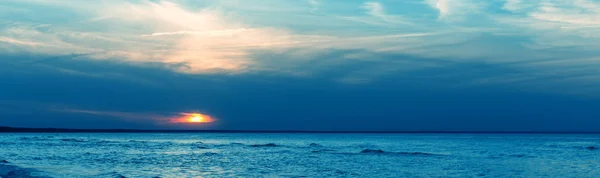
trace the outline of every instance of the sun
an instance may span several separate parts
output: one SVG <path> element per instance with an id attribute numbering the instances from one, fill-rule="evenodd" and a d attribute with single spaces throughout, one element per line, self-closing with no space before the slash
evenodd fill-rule
<path id="1" fill-rule="evenodd" d="M 190 117 L 189 122 L 194 123 L 200 123 L 205 121 L 204 117 L 198 114 L 194 114 Z"/>
<path id="2" fill-rule="evenodd" d="M 170 123 L 181 124 L 191 124 L 195 125 L 200 124 L 205 124 L 210 123 L 215 121 L 215 118 L 214 118 L 209 115 L 201 113 L 179 113 L 179 116 L 174 117 L 170 119 L 169 120 Z"/>

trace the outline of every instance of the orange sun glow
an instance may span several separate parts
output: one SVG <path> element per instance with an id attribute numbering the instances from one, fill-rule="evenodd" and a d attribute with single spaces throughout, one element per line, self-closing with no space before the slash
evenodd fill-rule
<path id="1" fill-rule="evenodd" d="M 173 123 L 183 123 L 194 124 L 209 123 L 214 121 L 215 120 L 211 117 L 207 115 L 199 113 L 181 113 L 181 116 L 173 119 L 170 121 Z"/>

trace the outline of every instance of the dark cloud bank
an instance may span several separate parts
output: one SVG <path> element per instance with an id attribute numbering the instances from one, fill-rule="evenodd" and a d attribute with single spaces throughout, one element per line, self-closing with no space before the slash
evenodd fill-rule
<path id="1" fill-rule="evenodd" d="M 520 72 L 510 68 L 473 62 L 452 63 L 445 60 L 427 59 L 406 56 L 377 54 L 376 58 L 386 60 L 362 60 L 340 63 L 341 57 L 347 50 L 323 54 L 316 60 L 299 64 L 289 64 L 281 70 L 300 71 L 310 74 L 301 76 L 281 74 L 276 71 L 251 72 L 240 74 L 213 74 L 195 75 L 181 74 L 168 70 L 169 66 L 154 64 L 135 65 L 116 61 L 87 60 L 85 56 L 62 56 L 2 55 L 0 62 L 0 125 L 22 127 L 99 128 L 166 129 L 190 129 L 190 127 L 161 125 L 149 120 L 131 120 L 107 116 L 52 111 L 53 108 L 72 108 L 99 111 L 114 111 L 132 113 L 166 115 L 179 112 L 200 111 L 218 118 L 219 122 L 209 129 L 311 130 L 438 131 L 598 131 L 600 114 L 595 107 L 600 104 L 599 100 L 566 95 L 518 90 L 496 85 L 462 85 L 480 77 Z M 363 76 L 376 73 L 380 68 L 391 64 L 418 65 L 425 64 L 441 64 L 408 71 L 397 70 L 378 75 L 366 83 L 354 84 L 338 82 L 340 78 L 351 76 Z M 261 55 L 260 59 L 273 65 L 286 66 L 284 61 L 277 61 L 285 56 Z"/>

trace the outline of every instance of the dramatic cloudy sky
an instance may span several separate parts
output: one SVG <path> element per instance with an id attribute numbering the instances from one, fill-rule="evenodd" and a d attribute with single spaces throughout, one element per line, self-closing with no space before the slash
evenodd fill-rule
<path id="1" fill-rule="evenodd" d="M 600 1 L 594 0 L 253 0 L 128 0 L 83 1 L 65 0 L 3 0 L 0 4 L 0 125 L 22 127 L 191 129 L 360 130 L 412 130 L 543 131 L 600 131 Z M 217 122 L 198 125 L 171 123 L 169 119 L 197 112 L 212 116 Z"/>

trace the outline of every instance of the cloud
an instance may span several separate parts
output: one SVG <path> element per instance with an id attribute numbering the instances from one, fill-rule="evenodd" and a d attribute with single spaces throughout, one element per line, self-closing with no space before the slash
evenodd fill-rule
<path id="1" fill-rule="evenodd" d="M 435 0 L 435 2 L 434 7 L 438 9 L 440 13 L 440 17 L 444 17 L 449 13 L 448 0 Z"/>
<path id="2" fill-rule="evenodd" d="M 129 112 L 107 111 L 88 110 L 76 109 L 53 109 L 50 111 L 58 112 L 62 112 L 80 114 L 85 114 L 101 116 L 115 117 L 117 118 L 135 121 L 139 121 L 158 120 L 164 120 L 165 118 L 166 117 L 152 114 L 137 113 Z"/>
<path id="3" fill-rule="evenodd" d="M 76 27 L 66 27 L 59 24 L 53 24 L 43 25 L 18 23 L 5 28 L 0 34 L 5 36 L 0 41 L 18 45 L 29 45 L 48 44 L 43 47 L 22 49 L 31 52 L 61 55 L 71 53 L 96 53 L 95 58 L 100 59 L 110 59 L 121 58 L 131 62 L 159 62 L 185 65 L 175 69 L 181 72 L 190 73 L 234 72 L 243 71 L 255 62 L 247 57 L 249 50 L 262 49 L 273 49 L 290 47 L 295 44 L 294 40 L 303 38 L 282 29 L 249 26 L 235 20 L 227 18 L 217 10 L 190 11 L 177 4 L 167 1 L 130 3 L 120 3 L 109 1 L 99 7 L 88 23 L 114 26 L 114 32 L 94 32 Z M 128 30 L 134 26 L 141 27 L 137 35 L 133 36 L 120 31 Z"/>
<path id="4" fill-rule="evenodd" d="M 144 123 L 146 124 L 151 123 L 158 124 L 165 123 L 171 118 L 178 114 L 158 114 L 142 112 L 132 112 L 110 111 L 97 110 L 81 109 L 69 106 L 64 104 L 43 102 L 36 101 L 20 100 L 0 100 L 0 106 L 13 109 L 15 113 L 24 112 L 35 112 L 56 113 L 60 113 L 72 115 L 84 115 L 84 117 L 79 118 L 85 118 L 85 115 L 89 116 L 99 116 L 118 119 L 122 121 L 131 122 Z"/>
<path id="5" fill-rule="evenodd" d="M 392 123 L 377 128 L 403 126 L 407 122 L 388 118 L 429 118 L 421 126 L 433 128 L 429 123 L 444 123 L 443 115 L 456 113 L 455 103 L 470 100 L 471 105 L 464 108 L 482 107 L 481 103 L 509 102 L 508 109 L 525 112 L 522 108 L 547 104 L 538 102 L 522 103 L 531 93 L 571 95 L 584 98 L 600 97 L 599 58 L 600 54 L 599 3 L 595 1 L 518 0 L 494 1 L 466 0 L 383 1 L 294 1 L 280 0 L 258 1 L 124 1 L 110 0 L 98 2 L 50 0 L 8 0 L 0 5 L 0 79 L 3 83 L 0 98 L 38 100 L 42 102 L 66 102 L 66 106 L 53 106 L 54 112 L 28 116 L 31 110 L 25 107 L 17 112 L 10 107 L 0 107 L 3 113 L 17 113 L 4 119 L 5 123 L 34 123 L 35 118 L 52 118 L 56 125 L 80 126 L 87 127 L 91 121 L 78 121 L 83 118 L 105 123 L 105 117 L 124 125 L 148 119 L 155 124 L 180 115 L 180 111 L 206 110 L 223 120 L 223 128 L 236 129 L 261 128 L 336 127 L 341 122 L 355 122 L 362 127 L 365 116 L 382 123 Z M 484 105 L 493 108 L 474 115 L 452 115 L 457 118 L 479 119 L 483 116 L 498 117 L 496 121 L 511 126 L 522 124 L 522 118 L 531 118 L 531 113 L 525 113 L 510 123 L 504 121 L 514 115 L 491 116 L 484 114 L 497 111 L 497 105 Z M 572 117 L 572 113 L 598 113 L 593 109 L 570 109 L 559 118 Z M 570 107 L 561 100 L 546 107 Z M 410 111 L 421 108 L 430 109 L 433 102 L 435 112 Z M 383 113 L 394 116 L 372 117 L 374 113 Z M 532 114 L 547 115 L 548 108 Z M 389 112 L 404 107 L 405 111 Z M 24 120 L 8 120 L 15 116 Z M 540 101 L 535 95 L 530 101 Z M 433 99 L 424 101 L 421 96 Z"/>
<path id="6" fill-rule="evenodd" d="M 35 42 L 23 41 L 6 37 L 1 37 L 0 35 L 0 42 L 3 42 L 18 45 L 35 46 L 43 45 L 43 44 Z"/>
<path id="7" fill-rule="evenodd" d="M 220 71 L 242 71 L 254 62 L 247 58 L 248 53 L 247 50 L 258 47 L 252 45 L 262 43 L 268 44 L 277 43 L 288 43 L 290 34 L 286 31 L 266 28 L 248 28 L 244 25 L 238 22 L 227 20 L 217 11 L 205 10 L 197 12 L 190 12 L 173 3 L 163 1 L 160 3 L 153 3 L 134 6 L 133 14 L 133 21 L 144 24 L 147 20 L 160 22 L 152 24 L 154 31 L 167 30 L 171 32 L 155 32 L 151 36 L 171 35 L 178 34 L 179 36 L 172 38 L 165 38 L 153 39 L 162 43 L 172 44 L 173 48 L 157 52 L 159 53 L 169 53 L 163 57 L 163 62 L 170 63 L 181 63 L 186 65 L 176 70 L 188 73 L 200 73 Z M 279 46 L 271 46 L 273 49 Z M 157 53 L 151 50 L 150 53 Z"/>
<path id="8" fill-rule="evenodd" d="M 65 55 L 75 53 L 94 53 L 90 57 L 94 59 L 109 60 L 119 59 L 134 64 L 158 62 L 177 65 L 171 69 L 184 73 L 196 74 L 215 73 L 237 73 L 260 69 L 260 60 L 251 58 L 251 52 L 259 50 L 280 51 L 302 48 L 310 50 L 317 50 L 317 46 L 325 46 L 333 48 L 371 48 L 363 45 L 353 47 L 346 42 L 356 42 L 360 41 L 372 43 L 390 38 L 397 38 L 393 34 L 377 35 L 354 35 L 350 36 L 328 35 L 308 35 L 295 33 L 285 28 L 268 27 L 245 24 L 234 16 L 228 16 L 220 10 L 207 8 L 199 10 L 190 10 L 172 2 L 166 1 L 136 3 L 107 1 L 99 6 L 88 19 L 92 20 L 80 22 L 89 25 L 110 26 L 112 31 L 94 31 L 80 27 L 70 27 L 59 24 L 16 23 L 6 28 L 0 34 L 9 35 L 15 44 L 17 40 L 31 44 L 49 44 L 43 47 L 19 49 L 31 52 L 58 55 Z M 370 9 L 371 14 L 390 22 L 395 21 L 395 17 L 384 13 L 381 4 L 375 3 L 367 3 L 366 7 Z M 54 6 L 71 8 L 71 6 L 59 3 Z M 130 31 L 134 28 L 139 30 Z"/>
<path id="9" fill-rule="evenodd" d="M 362 53 L 375 53 L 405 55 L 441 59 L 454 62 L 466 60 L 475 60 L 500 65 L 510 62 L 526 62 L 552 60 L 556 58 L 576 59 L 596 55 L 600 45 L 596 42 L 600 37 L 599 24 L 594 19 L 599 16 L 598 2 L 584 0 L 572 1 L 524 1 L 424 0 L 422 4 L 405 1 L 371 1 L 367 2 L 327 1 L 264 1 L 248 3 L 244 1 L 207 1 L 194 6 L 182 1 L 104 1 L 92 5 L 88 3 L 44 0 L 40 1 L 25 1 L 47 9 L 55 15 L 74 17 L 68 23 L 44 18 L 40 15 L 28 13 L 28 5 L 23 5 L 11 15 L 0 13 L 4 23 L 0 27 L 0 51 L 14 54 L 29 53 L 59 56 L 74 54 L 89 54 L 85 59 L 111 61 L 139 67 L 158 66 L 181 73 L 196 75 L 225 74 L 249 74 L 267 71 L 282 75 L 308 76 L 320 69 L 306 68 L 300 71 L 292 66 L 309 64 L 323 60 L 320 55 L 327 51 L 344 50 L 356 50 Z M 344 60 L 330 60 L 331 67 L 340 67 L 349 62 L 360 61 L 382 61 L 374 69 L 333 77 L 337 81 L 366 84 L 371 80 L 411 69 L 419 69 L 422 65 L 397 63 L 392 59 L 375 58 L 371 55 L 348 54 Z M 100 73 L 63 66 L 45 66 L 64 74 L 109 79 L 118 78 L 127 79 L 118 72 Z M 145 82 L 134 75 L 128 79 L 138 83 L 161 84 L 156 81 Z M 26 20 L 15 17 L 28 14 L 40 20 Z M 508 75 L 504 81 L 524 77 Z M 269 56 L 279 56 L 278 60 L 264 59 Z"/>
<path id="10" fill-rule="evenodd" d="M 390 15 L 386 13 L 384 5 L 378 2 L 366 2 L 360 7 L 367 11 L 366 13 L 372 16 L 380 19 L 388 23 L 398 23 L 402 22 L 398 16 Z"/>
<path id="11" fill-rule="evenodd" d="M 162 32 L 154 33 L 147 35 L 142 35 L 143 37 L 154 36 L 173 35 L 196 35 L 213 36 L 217 36 L 234 35 L 238 33 L 243 33 L 241 32 L 248 31 L 252 30 L 254 29 L 249 29 L 241 28 L 239 29 L 230 29 L 211 31 L 184 31 L 166 32 Z"/>
<path id="12" fill-rule="evenodd" d="M 151 125 L 163 127 L 162 129 L 172 126 L 181 127 L 193 128 L 202 125 L 212 127 L 216 119 L 208 115 L 195 112 L 193 113 L 183 112 L 179 113 L 159 114 L 152 113 L 134 112 L 108 111 L 94 110 L 90 110 L 67 108 L 62 109 L 51 109 L 48 111 L 55 112 L 82 115 L 87 115 L 116 118 L 128 122 L 133 123 L 137 123 L 147 125 Z M 201 124 L 189 124 L 189 118 L 196 115 L 202 116 L 203 120 Z"/>
<path id="13" fill-rule="evenodd" d="M 523 2 L 521 1 L 523 0 L 506 0 L 506 2 L 503 6 L 503 9 L 510 11 L 516 12 L 514 11 L 518 11 L 523 7 L 521 7 Z"/>
<path id="14" fill-rule="evenodd" d="M 209 128 L 226 129 L 319 129 L 338 128 L 340 122 L 349 123 L 345 126 L 364 129 L 364 117 L 372 117 L 376 123 L 396 123 L 388 129 L 402 129 L 408 121 L 393 118 L 429 118 L 417 124 L 411 121 L 411 125 L 430 129 L 437 128 L 427 123 L 438 123 L 440 116 L 471 119 L 495 117 L 493 121 L 505 124 L 503 127 L 510 128 L 524 118 L 530 118 L 530 114 L 488 115 L 499 107 L 521 111 L 523 107 L 542 105 L 557 98 L 555 94 L 550 98 L 541 93 L 560 92 L 564 93 L 581 92 L 577 95 L 589 97 L 598 91 L 591 90 L 596 86 L 587 83 L 597 74 L 593 58 L 572 62 L 568 72 L 561 63 L 556 63 L 545 69 L 531 63 L 498 64 L 483 60 L 428 58 L 399 54 L 394 51 L 349 50 L 323 50 L 318 53 L 312 52 L 305 54 L 311 58 L 291 54 L 292 61 L 311 60 L 305 63 L 288 64 L 288 60 L 280 60 L 290 56 L 290 52 L 276 53 L 266 52 L 253 58 L 265 60 L 269 64 L 279 62 L 292 71 L 312 73 L 306 76 L 278 75 L 271 71 L 254 72 L 241 75 L 181 75 L 171 71 L 152 68 L 140 68 L 121 63 L 114 65 L 100 64 L 108 61 L 68 60 L 48 60 L 37 63 L 42 64 L 63 63 L 73 69 L 103 73 L 119 71 L 156 80 L 168 87 L 161 88 L 139 85 L 128 81 L 106 80 L 99 78 L 84 78 L 58 74 L 54 71 L 41 70 L 36 66 L 10 66 L 0 62 L 0 80 L 4 82 L 0 98 L 30 100 L 52 103 L 56 102 L 66 104 L 47 106 L 52 109 L 72 111 L 68 112 L 55 111 L 45 112 L 27 107 L 16 111 L 11 107 L 0 107 L 11 111 L 0 113 L 0 119 L 5 125 L 24 126 L 62 127 L 85 128 L 148 128 L 152 129 L 185 128 L 178 125 L 160 125 L 167 118 L 180 115 L 180 111 L 202 111 L 218 117 L 220 125 Z M 555 118 L 563 118 L 573 113 L 598 113 L 591 107 L 565 112 Z M 6 75 L 7 68 L 31 72 L 33 74 Z M 570 106 L 579 102 L 566 103 L 561 100 L 550 104 L 559 107 Z M 469 85 L 471 81 L 482 80 L 488 78 L 488 83 Z M 389 125 L 373 124 L 371 128 L 384 129 Z M 558 80 L 553 84 L 550 80 L 562 79 L 572 76 L 572 82 Z M 588 72 L 589 77 L 572 75 L 584 71 Z M 586 64 L 587 69 L 577 68 L 576 63 Z M 480 114 L 465 111 L 477 107 Z M 373 113 L 385 113 L 385 117 L 373 117 Z M 512 122 L 506 123 L 507 116 L 517 117 Z M 539 113 L 546 113 L 547 109 L 539 109 Z M 544 102 L 530 102 L 539 101 L 538 93 Z M 90 62 L 97 62 L 92 65 L 83 65 Z M 539 76 L 529 80 L 527 76 Z M 43 80 L 42 76 L 53 80 Z M 436 39 L 440 36 L 428 36 Z M 460 107 L 454 103 L 463 103 Z M 482 107 L 489 108 L 481 112 Z M 157 120 L 148 119 L 157 116 Z M 423 101 L 423 97 L 431 98 Z"/>
<path id="15" fill-rule="evenodd" d="M 252 53 L 259 51 L 268 51 L 276 53 L 287 51 L 302 50 L 308 53 L 326 48 L 335 49 L 366 49 L 375 51 L 414 44 L 424 45 L 437 42 L 422 39 L 437 34 L 429 30 L 405 30 L 382 33 L 370 33 L 366 31 L 355 33 L 307 33 L 275 25 L 260 25 L 248 23 L 242 18 L 215 7 L 206 7 L 194 10 L 170 1 L 135 2 L 105 1 L 94 8 L 80 4 L 87 13 L 77 12 L 86 20 L 78 21 L 75 26 L 52 22 L 45 23 L 17 22 L 3 28 L 0 34 L 8 38 L 29 44 L 47 44 L 39 47 L 11 47 L 12 51 L 20 51 L 56 55 L 66 55 L 76 53 L 90 53 L 89 58 L 100 60 L 118 60 L 136 65 L 144 65 L 144 63 L 163 63 L 171 69 L 182 73 L 197 74 L 222 73 L 239 73 L 264 70 L 263 66 L 270 66 L 269 70 L 277 67 L 252 57 Z M 388 24 L 400 23 L 400 17 L 387 14 L 383 5 L 375 1 L 362 4 L 369 14 Z M 70 9 L 75 8 L 73 4 L 44 1 L 46 5 L 50 4 L 55 8 Z M 379 23 L 371 19 L 362 19 L 366 22 Z M 70 73 L 77 73 L 70 70 L 61 70 Z M 288 61 L 293 64 L 298 61 Z"/>
<path id="16" fill-rule="evenodd" d="M 530 13 L 530 17 L 542 21 L 549 23 L 558 23 L 563 24 L 567 27 L 577 27 L 596 26 L 600 25 L 600 21 L 598 20 L 600 17 L 600 4 L 594 2 L 581 0 L 579 1 L 568 1 L 572 3 L 544 3 L 540 5 L 537 11 Z"/>
<path id="17" fill-rule="evenodd" d="M 481 11 L 488 5 L 485 1 L 463 0 L 424 0 L 426 4 L 435 9 L 439 12 L 438 19 L 446 21 L 463 21 L 466 17 L 471 16 L 482 13 Z"/>
<path id="18" fill-rule="evenodd" d="M 543 29 L 559 27 L 574 28 L 584 28 L 588 27 L 592 28 L 599 25 L 600 23 L 597 19 L 600 17 L 600 3 L 583 0 L 576 1 L 542 1 L 535 4 L 531 3 L 528 5 L 537 7 L 526 12 L 526 17 L 530 19 L 523 19 L 526 20 L 530 20 L 534 22 L 531 27 Z M 513 6 L 521 2 L 517 1 L 510 1 L 506 4 L 512 3 Z"/>
<path id="19" fill-rule="evenodd" d="M 311 10 L 310 11 L 311 13 L 315 13 L 318 9 L 320 4 L 322 4 L 317 0 L 308 0 L 308 2 L 311 6 Z"/>
<path id="20" fill-rule="evenodd" d="M 363 8 L 367 10 L 367 13 L 373 16 L 378 17 L 384 19 L 386 19 L 386 16 L 383 5 L 381 3 L 375 2 L 366 2 L 363 6 Z"/>
<path id="21" fill-rule="evenodd" d="M 594 42 L 600 39 L 600 22 L 596 19 L 600 18 L 600 3 L 583 0 L 576 1 L 543 1 L 529 2 L 525 5 L 523 1 L 519 4 L 512 4 L 513 6 L 528 7 L 519 9 L 520 15 L 499 16 L 495 19 L 499 22 L 525 30 L 523 33 L 527 33 L 533 38 L 532 43 L 525 45 L 533 49 L 546 49 L 570 47 L 574 50 L 585 50 L 598 49 L 600 45 Z M 511 1 L 507 3 L 519 3 L 518 1 Z"/>
<path id="22" fill-rule="evenodd" d="M 100 116 L 103 118 L 114 118 L 123 121 L 133 123 L 137 123 L 149 125 L 177 125 L 186 122 L 189 117 L 199 114 L 210 122 L 216 121 L 214 117 L 196 112 L 167 112 L 157 113 L 140 111 L 134 112 L 129 112 L 109 110 L 101 110 L 83 109 L 70 106 L 64 104 L 48 103 L 27 101 L 15 100 L 0 100 L 0 106 L 17 110 L 24 109 L 31 111 L 43 111 L 62 114 L 84 116 Z"/>

